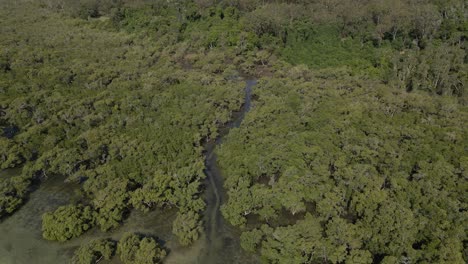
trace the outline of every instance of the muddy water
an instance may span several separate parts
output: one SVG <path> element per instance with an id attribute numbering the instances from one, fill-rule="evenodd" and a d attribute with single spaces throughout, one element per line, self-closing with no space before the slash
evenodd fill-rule
<path id="1" fill-rule="evenodd" d="M 32 263 L 33 260 L 36 263 L 66 263 L 67 259 L 63 251 L 67 249 L 62 247 L 60 244 L 48 242 L 41 239 L 41 224 L 40 217 L 44 212 L 52 210 L 58 206 L 66 204 L 73 199 L 74 193 L 72 186 L 63 184 L 63 179 L 57 178 L 51 178 L 47 185 L 42 186 L 38 191 L 32 193 L 29 200 L 22 208 L 9 217 L 3 220 L 0 224 L 0 263 Z"/>
<path id="2" fill-rule="evenodd" d="M 41 238 L 41 215 L 46 212 L 54 210 L 59 206 L 77 202 L 80 197 L 78 185 L 68 183 L 64 183 L 65 177 L 56 177 L 48 179 L 41 185 L 39 189 L 33 192 L 25 205 L 11 216 L 3 220 L 0 224 L 0 264 L 62 264 L 69 263 L 75 249 L 84 242 L 99 238 L 111 238 L 118 240 L 124 232 L 136 232 L 158 236 L 164 241 L 172 240 L 171 227 L 172 220 L 175 218 L 176 211 L 172 210 L 160 211 L 156 210 L 146 214 L 134 210 L 131 214 L 119 228 L 110 233 L 101 232 L 98 228 L 93 229 L 79 237 L 63 243 L 47 241 Z M 120 263 L 116 257 L 111 263 Z"/>
<path id="3" fill-rule="evenodd" d="M 251 109 L 251 95 L 252 87 L 256 84 L 256 80 L 247 80 L 246 83 L 244 104 L 240 112 L 234 115 L 234 120 L 231 122 L 221 131 L 220 136 L 216 141 L 209 143 L 206 147 L 207 155 L 205 172 L 208 180 L 206 193 L 207 197 L 207 208 L 205 216 L 205 223 L 207 251 L 202 256 L 200 263 L 214 264 L 223 263 L 258 263 L 259 261 L 253 256 L 247 254 L 241 249 L 239 239 L 240 235 L 240 231 L 225 221 L 220 212 L 220 206 L 226 201 L 226 193 L 223 187 L 223 178 L 220 170 L 217 165 L 217 157 L 214 151 L 215 147 L 221 144 L 224 137 L 229 131 L 232 128 L 240 126 L 246 114 Z"/>
<path id="4" fill-rule="evenodd" d="M 205 235 L 189 248 L 183 249 L 178 249 L 171 252 L 165 262 L 177 264 L 179 263 L 202 264 L 247 264 L 260 263 L 258 256 L 249 254 L 242 250 L 239 238 L 241 233 L 239 229 L 231 225 L 224 220 L 220 211 L 220 207 L 226 200 L 226 193 L 223 187 L 223 177 L 220 170 L 217 165 L 217 157 L 215 153 L 215 148 L 220 145 L 231 128 L 240 126 L 245 116 L 251 107 L 251 95 L 252 89 L 256 82 L 255 80 L 247 80 L 246 83 L 244 104 L 239 112 L 233 114 L 233 120 L 219 131 L 219 136 L 216 140 L 208 142 L 205 146 L 206 163 L 205 163 L 206 183 L 205 199 L 207 206 L 204 218 Z"/>
<path id="5" fill-rule="evenodd" d="M 117 241 L 124 232 L 136 232 L 159 237 L 160 241 L 170 253 L 164 262 L 177 264 L 194 263 L 212 264 L 223 263 L 259 263 L 258 259 L 242 251 L 239 241 L 240 231 L 225 222 L 219 210 L 221 204 L 226 200 L 221 173 L 217 165 L 214 150 L 221 142 L 231 127 L 239 127 L 246 114 L 250 109 L 251 95 L 251 90 L 256 81 L 246 81 L 245 102 L 240 112 L 234 114 L 234 121 L 223 128 L 218 139 L 205 145 L 207 185 L 206 196 L 207 207 L 204 219 L 206 233 L 190 247 L 183 247 L 177 244 L 177 240 L 172 233 L 172 223 L 176 215 L 176 210 L 157 210 L 144 214 L 134 209 L 129 216 L 120 227 L 110 233 L 102 232 L 96 228 L 89 231 L 79 237 L 63 243 L 45 241 L 41 236 L 41 215 L 46 212 L 54 210 L 59 206 L 77 202 L 80 197 L 78 185 L 64 182 L 65 177 L 51 177 L 41 185 L 39 189 L 31 193 L 28 201 L 16 213 L 0 222 L 0 264 L 62 264 L 69 263 L 74 250 L 83 243 L 98 238 L 112 238 Z M 5 178 L 12 177 L 20 174 L 21 170 L 10 170 L 0 172 L 0 177 Z M 110 262 L 103 261 L 99 263 L 120 263 L 117 257 Z"/>

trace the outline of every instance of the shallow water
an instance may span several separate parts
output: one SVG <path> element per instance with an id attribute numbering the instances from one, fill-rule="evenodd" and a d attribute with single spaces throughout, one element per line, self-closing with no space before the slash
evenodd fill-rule
<path id="1" fill-rule="evenodd" d="M 220 211 L 220 207 L 226 199 L 226 193 L 223 187 L 223 178 L 220 170 L 217 165 L 217 158 L 215 152 L 216 146 L 220 145 L 231 128 L 240 126 L 246 114 L 250 110 L 251 104 L 251 93 L 252 87 L 256 84 L 256 80 L 247 80 L 246 83 L 244 104 L 241 110 L 233 115 L 233 120 L 220 130 L 220 135 L 216 140 L 205 143 L 206 167 L 205 172 L 207 176 L 205 184 L 206 185 L 205 198 L 207 206 L 204 217 L 205 235 L 191 247 L 184 250 L 173 250 L 165 261 L 167 263 L 214 264 L 227 264 L 234 263 L 251 264 L 260 262 L 258 256 L 249 254 L 242 250 L 239 239 L 241 231 L 224 220 Z"/>
<path id="2" fill-rule="evenodd" d="M 64 183 L 65 177 L 51 177 L 42 183 L 38 189 L 30 194 L 29 199 L 22 207 L 11 216 L 4 219 L 0 224 L 0 264 L 58 264 L 69 263 L 74 250 L 83 243 L 98 238 L 112 238 L 117 241 L 124 232 L 135 232 L 157 236 L 170 253 L 164 263 L 201 263 L 205 264 L 230 263 L 259 263 L 258 258 L 246 253 L 241 249 L 239 239 L 241 231 L 225 222 L 219 210 L 225 199 L 222 176 L 216 162 L 215 148 L 232 127 L 239 127 L 246 113 L 250 110 L 251 88 L 255 85 L 256 81 L 247 81 L 245 102 L 240 112 L 234 114 L 234 121 L 230 122 L 220 133 L 221 137 L 214 141 L 206 144 L 206 172 L 207 176 L 206 187 L 206 196 L 207 207 L 204 219 L 206 233 L 190 247 L 183 247 L 177 244 L 177 240 L 172 233 L 172 223 L 176 216 L 176 209 L 168 210 L 155 210 L 146 214 L 134 209 L 120 227 L 109 233 L 103 232 L 96 228 L 89 231 L 79 237 L 63 243 L 47 241 L 41 238 L 41 217 L 43 213 L 54 210 L 59 206 L 77 202 L 80 198 L 78 184 Z M 14 169 L 0 172 L 0 177 L 12 177 L 20 174 L 21 169 Z M 109 262 L 103 261 L 99 263 L 120 263 L 117 257 Z"/>
<path id="3" fill-rule="evenodd" d="M 46 241 L 41 238 L 41 215 L 45 212 L 53 210 L 58 206 L 66 204 L 74 199 L 74 191 L 71 185 L 64 184 L 60 177 L 50 179 L 36 191 L 30 194 L 29 200 L 17 211 L 11 216 L 3 220 L 0 224 L 0 263 L 33 263 L 63 263 L 67 263 L 67 259 L 66 255 L 67 247 L 63 247 L 62 244 Z"/>
<path id="4" fill-rule="evenodd" d="M 214 151 L 217 145 L 221 144 L 224 137 L 228 134 L 230 129 L 236 127 L 240 126 L 246 114 L 251 109 L 251 93 L 252 87 L 256 84 L 256 80 L 247 80 L 246 83 L 244 104 L 240 112 L 234 114 L 234 120 L 227 124 L 225 128 L 221 129 L 220 136 L 215 142 L 208 143 L 206 147 L 206 168 L 205 172 L 207 176 L 207 188 L 206 193 L 207 209 L 205 215 L 206 244 L 207 248 L 206 252 L 202 257 L 200 263 L 214 264 L 221 263 L 259 263 L 256 257 L 246 253 L 241 249 L 239 238 L 242 232 L 225 221 L 220 211 L 220 206 L 226 201 L 226 193 L 223 187 L 223 178 L 220 170 L 217 165 L 217 157 Z"/>

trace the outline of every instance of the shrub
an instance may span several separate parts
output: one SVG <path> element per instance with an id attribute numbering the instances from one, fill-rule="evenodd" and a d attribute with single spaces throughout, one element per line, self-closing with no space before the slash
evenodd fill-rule
<path id="1" fill-rule="evenodd" d="M 99 262 L 101 259 L 110 260 L 115 251 L 116 244 L 114 241 L 107 239 L 98 239 L 100 240 L 95 240 L 88 243 L 84 244 L 76 250 L 72 260 L 72 264 L 93 264 Z"/>
<path id="2" fill-rule="evenodd" d="M 59 207 L 56 211 L 43 214 L 42 219 L 43 220 L 42 225 L 43 237 L 48 240 L 66 241 L 74 237 L 77 237 L 91 228 L 94 224 L 94 215 L 91 207 L 80 205 L 68 205 Z"/>
<path id="3" fill-rule="evenodd" d="M 162 263 L 162 260 L 167 254 L 165 250 L 161 248 L 159 244 L 153 238 L 147 237 L 142 237 L 138 235 L 131 233 L 125 233 L 118 243 L 117 252 L 119 255 L 122 262 L 126 264 L 149 264 Z"/>

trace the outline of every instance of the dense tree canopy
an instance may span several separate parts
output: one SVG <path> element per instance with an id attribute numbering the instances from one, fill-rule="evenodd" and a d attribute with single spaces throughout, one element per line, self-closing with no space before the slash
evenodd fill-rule
<path id="1" fill-rule="evenodd" d="M 76 250 L 74 255 L 72 259 L 72 264 L 93 264 L 97 263 L 103 259 L 109 261 L 114 254 L 116 245 L 113 241 L 106 239 L 101 239 L 99 240 L 94 240 L 81 246 Z"/>
<path id="2" fill-rule="evenodd" d="M 54 212 L 44 214 L 42 217 L 43 223 L 42 229 L 44 238 L 50 240 L 65 241 L 80 235 L 91 228 L 94 224 L 94 217 L 92 209 L 88 206 L 77 205 L 79 206 L 70 205 L 60 207 Z"/>
<path id="3" fill-rule="evenodd" d="M 8 215 L 12 213 L 22 204 L 24 200 L 30 184 L 30 178 L 20 176 L 16 176 L 9 179 L 0 178 L 0 218 Z"/>
<path id="4" fill-rule="evenodd" d="M 120 257 L 121 261 L 125 264 L 152 264 L 161 263 L 163 258 L 166 256 L 166 251 L 160 247 L 158 243 L 152 238 L 146 237 L 141 237 L 135 234 L 130 233 L 126 233 L 120 240 L 117 247 L 117 253 Z"/>
<path id="5" fill-rule="evenodd" d="M 405 261 L 435 263 L 463 263 L 466 218 L 466 183 L 462 173 L 466 157 L 468 115 L 465 108 L 452 97 L 435 97 L 419 92 L 411 94 L 372 82 L 352 80 L 335 84 L 318 79 L 310 81 L 276 77 L 269 77 L 261 82 L 255 90 L 257 101 L 240 129 L 233 129 L 219 151 L 219 160 L 225 173 L 229 199 L 222 209 L 224 215 L 231 223 L 245 228 L 241 243 L 246 250 L 259 251 L 270 263 L 286 263 L 289 258 L 295 263 L 325 262 L 338 263 L 371 263 L 376 259 L 391 263 Z"/>
<path id="6" fill-rule="evenodd" d="M 232 111 L 240 108 L 242 85 L 222 74 L 227 66 L 223 65 L 216 54 L 203 58 L 197 58 L 201 65 L 208 65 L 221 74 L 205 73 L 206 69 L 188 71 L 173 60 L 183 44 L 165 49 L 168 40 L 142 39 L 118 32 L 105 21 L 86 21 L 79 19 L 62 19 L 60 14 L 51 13 L 46 9 L 38 9 L 43 15 L 29 18 L 40 22 L 9 23 L 23 17 L 11 17 L 2 23 L 2 54 L 9 68 L 1 73 L 1 128 L 18 127 L 14 136 L 2 139 L 2 168 L 23 166 L 22 176 L 1 180 L 2 191 L 0 212 L 2 216 L 12 213 L 23 202 L 31 180 L 39 180 L 58 175 L 68 176 L 68 180 L 82 183 L 82 191 L 89 204 L 86 208 L 92 211 L 93 222 L 103 230 L 109 230 L 118 226 L 132 207 L 143 210 L 159 207 L 178 207 L 184 216 L 188 211 L 191 218 L 200 221 L 199 215 L 205 207 L 200 194 L 204 168 L 201 143 L 205 140 L 216 136 L 219 125 L 227 122 Z M 61 210 L 44 217 L 45 238 L 64 240 L 80 234 L 70 230 L 73 234 L 53 235 L 48 226 L 59 219 L 52 216 L 65 213 Z M 26 8 L 19 4 L 10 6 L 18 13 L 27 16 L 33 7 Z M 190 231 L 191 241 L 199 236 L 199 221 Z M 27 39 L 17 39 L 17 31 L 27 35 Z M 176 231 L 185 242 L 187 236 L 181 231 Z"/>
<path id="7" fill-rule="evenodd" d="M 221 129 L 243 105 L 244 91 L 239 75 L 254 76 L 260 80 L 253 93 L 252 109 L 238 128 L 233 128 L 217 150 L 228 197 L 220 210 L 228 222 L 242 229 L 241 242 L 244 250 L 260 255 L 268 263 L 465 263 L 468 257 L 466 252 L 468 148 L 467 38 L 468 30 L 465 0 L 223 0 L 219 1 L 201 0 L 37 0 L 0 0 L 0 170 L 20 168 L 20 175 L 0 178 L 0 218 L 8 217 L 28 201 L 28 194 L 49 178 L 64 176 L 67 182 L 79 183 L 80 200 L 43 215 L 43 238 L 65 242 L 95 227 L 109 233 L 119 227 L 133 210 L 177 209 L 172 231 L 181 245 L 188 246 L 203 235 L 205 143 L 218 137 Z M 167 253 L 153 238 L 126 233 L 117 246 L 117 253 L 124 263 L 160 263 Z M 92 263 L 113 257 L 115 245 L 111 240 L 95 240 L 78 248 L 73 260 L 77 263 Z"/>

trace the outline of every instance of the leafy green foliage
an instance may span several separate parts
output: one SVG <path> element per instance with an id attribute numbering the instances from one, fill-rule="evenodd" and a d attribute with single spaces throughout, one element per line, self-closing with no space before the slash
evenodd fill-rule
<path id="1" fill-rule="evenodd" d="M 90 229 L 94 224 L 95 218 L 92 210 L 89 206 L 77 205 L 60 206 L 56 211 L 44 214 L 42 217 L 42 225 L 43 237 L 48 240 L 65 241 L 78 236 Z"/>
<path id="2" fill-rule="evenodd" d="M 251 252 L 255 252 L 257 249 L 262 239 L 263 234 L 261 230 L 257 229 L 252 230 L 247 232 L 243 232 L 241 235 L 241 245 L 244 250 Z"/>
<path id="3" fill-rule="evenodd" d="M 155 207 L 162 207 L 169 202 L 168 198 L 172 196 L 171 191 L 168 187 L 171 180 L 171 177 L 167 175 L 157 173 L 154 178 L 141 188 L 138 189 L 133 192 L 131 198 L 132 205 L 136 208 L 146 212 Z"/>
<path id="4" fill-rule="evenodd" d="M 458 46 L 454 46 L 444 43 L 442 44 L 436 43 L 429 46 L 425 49 L 421 51 L 411 51 L 405 52 L 396 57 L 394 64 L 394 70 L 395 78 L 393 78 L 398 86 L 404 88 L 408 91 L 417 90 L 423 90 L 434 94 L 455 95 L 460 96 L 464 94 L 464 90 L 467 84 L 468 79 L 466 73 L 468 69 L 464 61 L 465 52 Z"/>
<path id="5" fill-rule="evenodd" d="M 371 263 L 377 257 L 401 261 L 463 263 L 463 241 L 466 237 L 463 232 L 465 214 L 462 210 L 466 201 L 461 183 L 466 144 L 466 126 L 460 126 L 468 121 L 466 109 L 451 96 L 436 97 L 420 92 L 409 93 L 374 82 L 343 78 L 336 82 L 318 77 L 308 77 L 314 81 L 307 81 L 303 76 L 293 81 L 289 74 L 288 78 L 272 77 L 263 79 L 254 89 L 257 100 L 240 128 L 232 129 L 218 152 L 218 160 L 226 176 L 225 183 L 229 198 L 222 208 L 223 215 L 231 224 L 246 228 L 241 238 L 243 248 L 250 251 L 260 250 L 261 255 L 270 263 L 302 263 L 328 261 L 335 263 Z M 452 253 L 447 253 L 448 248 L 443 244 L 449 244 Z"/>
<path id="6" fill-rule="evenodd" d="M 96 224 L 105 232 L 118 227 L 132 209 L 147 211 L 157 208 L 178 208 L 172 231 L 184 246 L 201 237 L 202 227 L 204 166 L 203 143 L 218 136 L 220 128 L 242 104 L 243 84 L 235 81 L 240 72 L 267 77 L 255 89 L 253 109 L 240 128 L 233 129 L 219 150 L 219 161 L 224 173 L 228 198 L 221 210 L 227 220 L 245 231 L 241 236 L 242 248 L 252 252 L 259 252 L 267 263 L 300 263 L 321 262 L 344 263 L 396 262 L 464 263 L 466 205 L 464 181 L 467 173 L 466 142 L 466 42 L 468 25 L 463 0 L 315 1 L 188 1 L 40 0 L 42 1 L 0 1 L 0 130 L 0 169 L 23 167 L 21 176 L 0 180 L 0 218 L 13 213 L 25 200 L 32 182 L 62 175 L 80 184 L 87 206 L 65 206 L 44 215 L 44 238 L 62 241 L 78 236 Z M 166 253 L 152 239 L 126 235 L 119 247 L 123 262 L 131 263 L 159 263 Z M 96 252 L 85 246 L 79 254 L 86 262 L 109 256 L 110 244 L 101 241 L 95 243 Z"/>
<path id="7" fill-rule="evenodd" d="M 23 203 L 29 187 L 30 185 L 30 179 L 20 176 L 16 176 L 8 179 L 0 179 L 0 218 L 1 218 L 12 213 L 21 206 L 22 202 Z"/>
<path id="8" fill-rule="evenodd" d="M 194 241 L 198 239 L 200 234 L 202 231 L 202 227 L 200 217 L 193 211 L 187 211 L 189 212 L 180 213 L 180 211 L 177 215 L 177 217 L 174 221 L 173 226 L 173 232 L 179 239 L 180 244 L 185 245 L 190 245 Z"/>
<path id="9" fill-rule="evenodd" d="M 0 72 L 0 126 L 5 127 L 17 127 L 18 132 L 12 137 L 0 139 L 2 168 L 23 166 L 21 178 L 1 180 L 1 217 L 12 212 L 22 204 L 31 179 L 43 180 L 58 175 L 68 176 L 67 180 L 81 183 L 83 198 L 89 201 L 89 211 L 93 213 L 95 224 L 105 231 L 118 227 L 132 208 L 148 211 L 155 208 L 175 207 L 198 222 L 189 229 L 188 242 L 198 238 L 200 231 L 199 215 L 206 207 L 201 196 L 204 164 L 202 142 L 217 136 L 218 128 L 229 120 L 232 112 L 240 108 L 243 85 L 223 75 L 224 71 L 236 77 L 237 72 L 228 71 L 220 52 L 200 57 L 198 48 L 189 48 L 185 44 L 169 45 L 181 32 L 166 32 L 163 39 L 142 38 L 122 32 L 116 32 L 114 23 L 105 19 L 72 19 L 35 5 L 26 7 L 20 4 L 12 7 L 22 15 L 9 17 L 9 21 L 0 22 L 4 33 L 0 43 L 2 50 L 2 62 L 9 70 Z M 78 235 L 84 231 L 53 230 L 46 226 L 45 235 L 51 239 L 65 240 Z M 122 7 L 123 16 L 117 26 L 123 26 L 131 17 L 144 9 L 126 9 Z M 29 37 L 12 46 L 11 42 L 18 38 L 18 33 Z M 190 71 L 184 68 L 184 62 L 192 57 Z M 58 221 L 51 213 L 46 216 L 51 222 Z M 174 228 L 182 238 L 183 229 Z M 107 13 L 101 7 L 102 1 L 99 7 L 99 14 Z M 206 73 L 205 65 L 214 66 Z M 31 17 L 31 20 L 22 21 L 22 17 Z M 46 33 L 39 33 L 40 29 L 46 29 Z M 70 44 L 76 48 L 70 51 Z"/>
<path id="10" fill-rule="evenodd" d="M 0 163 L 1 169 L 5 169 L 15 167 L 23 163 L 24 159 L 21 152 L 21 148 L 20 147 L 9 140 L 5 138 L 0 138 L 0 152 L 1 150 Z"/>
<path id="11" fill-rule="evenodd" d="M 88 243 L 86 243 L 81 246 L 76 250 L 72 259 L 72 264 L 93 264 L 98 262 L 103 259 L 109 261 L 114 254 L 116 248 L 116 244 L 114 241 L 107 239 L 100 239 L 98 240 L 94 240 Z"/>
<path id="12" fill-rule="evenodd" d="M 117 247 L 117 253 L 120 257 L 121 261 L 125 264 L 149 264 L 162 263 L 162 261 L 166 255 L 166 251 L 160 247 L 158 243 L 152 238 L 146 237 L 141 237 L 135 234 L 129 233 L 125 233 L 120 240 Z"/>
<path id="13" fill-rule="evenodd" d="M 109 182 L 107 187 L 98 192 L 93 202 L 93 207 L 97 210 L 96 221 L 97 223 L 104 232 L 112 228 L 118 227 L 120 222 L 123 220 L 123 215 L 125 211 L 126 207 L 126 202 L 129 197 L 129 193 L 131 186 L 128 180 L 123 180 L 119 181 L 115 180 Z"/>
<path id="14" fill-rule="evenodd" d="M 309 29 L 301 31 L 301 27 L 305 27 L 307 25 L 299 25 L 294 27 L 296 31 L 289 35 L 289 40 L 287 45 L 283 51 L 283 56 L 289 61 L 298 64 L 305 64 L 315 68 L 347 67 L 355 73 L 371 72 L 372 73 L 378 71 L 375 67 L 378 55 L 376 49 L 370 44 L 364 45 L 357 40 L 352 38 L 342 39 L 338 28 L 333 26 L 323 26 L 315 27 L 312 25 L 308 25 Z"/>

